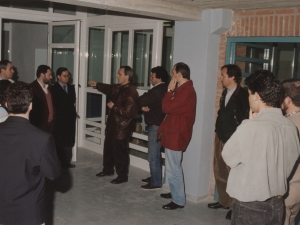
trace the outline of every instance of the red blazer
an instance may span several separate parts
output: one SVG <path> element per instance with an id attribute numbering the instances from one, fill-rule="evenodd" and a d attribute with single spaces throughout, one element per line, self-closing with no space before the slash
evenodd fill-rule
<path id="1" fill-rule="evenodd" d="M 177 151 L 185 151 L 190 141 L 192 134 L 192 128 L 195 120 L 196 106 L 196 93 L 193 86 L 193 81 L 189 80 L 175 89 L 173 93 L 169 92 L 166 92 L 162 101 L 162 107 L 163 111 L 166 115 L 165 119 L 161 124 L 157 133 L 162 145 L 166 148 Z"/>

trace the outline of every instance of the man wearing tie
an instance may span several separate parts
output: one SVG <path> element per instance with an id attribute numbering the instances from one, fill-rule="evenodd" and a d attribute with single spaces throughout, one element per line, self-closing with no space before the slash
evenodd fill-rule
<path id="1" fill-rule="evenodd" d="M 70 77 L 68 69 L 63 67 L 59 67 L 56 72 L 57 81 L 51 88 L 53 96 L 53 103 L 56 109 L 55 126 L 55 130 L 53 134 L 56 144 L 57 152 L 60 160 L 63 167 L 70 168 L 74 168 L 76 165 L 71 164 L 72 156 L 72 149 L 74 145 L 75 141 L 76 119 L 77 114 L 75 106 L 76 102 L 76 96 L 75 89 L 74 85 L 70 85 L 68 82 Z"/>

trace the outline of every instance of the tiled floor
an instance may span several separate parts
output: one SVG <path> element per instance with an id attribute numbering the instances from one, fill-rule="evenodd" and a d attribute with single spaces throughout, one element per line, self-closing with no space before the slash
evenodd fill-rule
<path id="1" fill-rule="evenodd" d="M 140 180 L 148 176 L 148 172 L 142 170 L 134 167 L 130 167 L 129 182 L 117 185 L 109 183 L 115 177 L 109 177 L 99 178 L 94 175 L 102 169 L 102 156 L 88 150 L 80 148 L 78 152 L 78 161 L 75 169 L 65 170 L 60 180 L 53 183 L 51 189 L 55 188 L 57 191 L 52 195 L 48 195 L 48 199 L 54 199 L 54 206 L 49 206 L 49 217 L 46 222 L 46 225 L 54 224 L 57 225 L 94 225 L 98 224 L 113 225 L 193 225 L 229 225 L 230 221 L 224 219 L 228 210 L 220 209 L 215 210 L 207 208 L 207 203 L 214 201 L 212 199 L 208 199 L 200 203 L 195 203 L 188 201 L 184 209 L 179 209 L 172 211 L 163 210 L 162 205 L 169 203 L 169 200 L 160 197 L 160 193 L 167 192 L 167 190 L 163 190 L 147 191 L 140 188 L 141 184 Z"/>

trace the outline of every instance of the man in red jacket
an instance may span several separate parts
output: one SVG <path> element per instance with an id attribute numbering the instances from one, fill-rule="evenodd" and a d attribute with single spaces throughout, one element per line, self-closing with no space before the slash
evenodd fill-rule
<path id="1" fill-rule="evenodd" d="M 181 62 L 174 65 L 172 72 L 172 79 L 168 87 L 168 92 L 166 92 L 162 101 L 162 108 L 166 116 L 159 128 L 158 133 L 158 139 L 160 139 L 162 144 L 165 148 L 166 176 L 169 182 L 171 193 L 161 194 L 161 197 L 166 198 L 172 198 L 172 202 L 163 206 L 163 209 L 172 210 L 184 207 L 186 202 L 185 198 L 183 174 L 181 163 L 183 153 L 189 144 L 192 134 L 192 130 L 195 119 L 196 105 L 196 93 L 193 86 L 193 83 L 190 79 L 190 68 L 184 63 Z"/>

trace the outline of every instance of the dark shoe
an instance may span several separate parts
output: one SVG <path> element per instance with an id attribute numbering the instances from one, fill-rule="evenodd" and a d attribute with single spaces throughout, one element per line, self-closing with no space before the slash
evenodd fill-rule
<path id="1" fill-rule="evenodd" d="M 65 167 L 70 168 L 74 168 L 77 167 L 73 164 L 69 164 Z"/>
<path id="2" fill-rule="evenodd" d="M 232 210 L 229 210 L 228 213 L 227 213 L 225 218 L 228 220 L 231 220 Z"/>
<path id="3" fill-rule="evenodd" d="M 144 183 L 151 183 L 151 177 L 149 177 L 147 178 L 140 180 Z"/>
<path id="4" fill-rule="evenodd" d="M 111 176 L 112 176 L 115 174 L 113 173 L 99 172 L 99 173 L 95 175 L 98 177 Z"/>
<path id="5" fill-rule="evenodd" d="M 115 179 L 110 182 L 113 184 L 120 184 L 126 182 L 128 182 L 128 178 L 126 179 L 122 178 L 124 179 L 122 179 L 118 177 L 118 178 Z"/>
<path id="6" fill-rule="evenodd" d="M 167 193 L 163 194 L 163 192 L 160 196 L 163 198 L 169 199 L 173 197 L 172 196 L 171 193 Z"/>
<path id="7" fill-rule="evenodd" d="M 174 210 L 178 208 L 184 208 L 184 206 L 177 205 L 176 203 L 172 202 L 168 203 L 170 204 L 164 205 L 162 207 L 163 209 L 170 210 Z"/>
<path id="8" fill-rule="evenodd" d="M 216 203 L 209 203 L 207 206 L 210 208 L 215 209 L 221 208 L 225 207 L 218 202 L 214 202 Z"/>
<path id="9" fill-rule="evenodd" d="M 160 186 L 153 186 L 149 183 L 145 185 L 142 185 L 141 187 L 142 189 L 147 190 L 154 190 L 159 189 L 162 187 Z"/>

